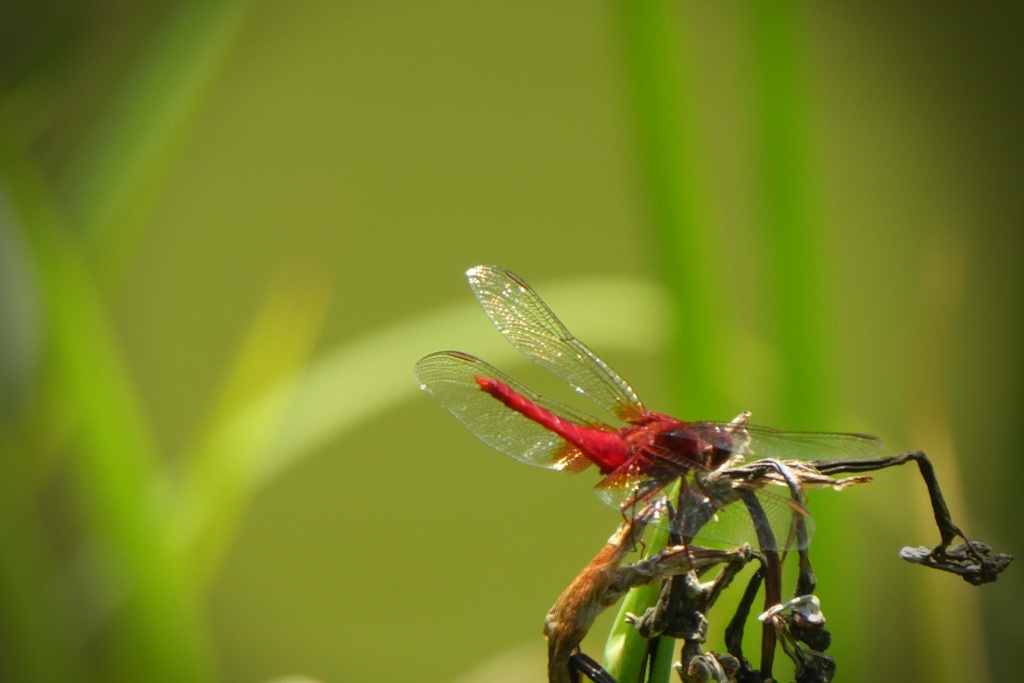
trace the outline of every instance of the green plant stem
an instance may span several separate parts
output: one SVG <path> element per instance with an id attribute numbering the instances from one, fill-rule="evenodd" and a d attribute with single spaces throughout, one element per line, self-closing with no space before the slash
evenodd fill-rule
<path id="1" fill-rule="evenodd" d="M 172 561 L 161 524 L 163 512 L 152 494 L 160 462 L 122 357 L 86 269 L 67 238 L 51 202 L 29 165 L 17 159 L 5 146 L 0 151 L 0 187 L 6 190 L 16 225 L 22 230 L 39 284 L 53 370 L 46 380 L 69 407 L 79 439 L 74 448 L 72 471 L 90 531 L 89 537 L 103 563 L 98 567 L 106 580 L 123 591 L 121 604 L 108 605 L 118 612 L 117 625 L 124 630 L 123 648 L 116 658 L 129 668 L 122 673 L 129 680 L 208 681 L 216 679 L 204 620 L 183 568 Z"/>
<path id="2" fill-rule="evenodd" d="M 4 607 L 4 618 L 13 628 L 6 629 L 4 672 L 14 680 L 66 683 L 82 680 L 81 673 L 84 669 L 79 645 L 68 627 L 70 622 L 64 605 L 58 603 L 51 584 L 52 557 L 41 541 L 46 535 L 36 512 L 36 489 L 27 483 L 34 481 L 24 463 L 25 452 L 14 440 L 12 425 L 5 421 L 0 426 L 0 602 Z"/>
<path id="3" fill-rule="evenodd" d="M 746 6 L 752 26 L 758 107 L 759 173 L 763 183 L 762 204 L 770 258 L 766 264 L 777 336 L 785 380 L 779 389 L 781 410 L 792 428 L 819 428 L 834 397 L 834 358 L 830 358 L 828 332 L 833 326 L 824 266 L 829 257 L 811 169 L 812 137 L 805 81 L 801 66 L 803 37 L 796 6 L 784 3 L 752 3 Z"/>
<path id="4" fill-rule="evenodd" d="M 768 257 L 765 269 L 769 319 L 774 321 L 773 335 L 782 369 L 777 395 L 777 409 L 787 429 L 819 429 L 837 414 L 834 344 L 829 331 L 835 328 L 825 264 L 831 256 L 827 247 L 812 164 L 814 136 L 809 104 L 804 45 L 806 37 L 799 6 L 791 3 L 751 3 L 745 6 L 750 27 L 756 104 L 753 108 L 759 146 L 755 150 L 761 184 L 761 207 Z M 829 530 L 815 541 L 816 554 L 834 560 L 848 550 L 837 546 L 835 539 L 847 538 L 849 523 L 832 509 L 813 509 L 819 527 Z"/>
<path id="5" fill-rule="evenodd" d="M 655 238 L 652 250 L 658 256 L 661 273 L 676 312 L 668 362 L 670 386 L 676 387 L 674 406 L 683 414 L 717 411 L 715 361 L 720 354 L 708 329 L 715 329 L 716 313 L 708 289 L 717 278 L 719 263 L 710 256 L 716 252 L 697 160 L 696 116 L 687 84 L 691 83 L 682 37 L 674 27 L 680 25 L 676 4 L 667 0 L 623 0 L 617 3 L 636 131 L 640 160 L 646 182 L 650 222 Z M 638 681 L 647 643 L 622 623 L 625 612 L 641 613 L 658 598 L 658 587 L 632 590 L 625 598 L 606 647 L 605 666 L 619 681 Z M 659 647 L 659 660 L 663 660 L 653 673 L 652 683 L 668 681 L 671 669 L 663 664 L 669 660 L 676 641 L 665 637 Z"/>
<path id="6" fill-rule="evenodd" d="M 647 640 L 638 634 L 634 626 L 627 621 L 627 614 L 641 615 L 649 607 L 655 604 L 662 588 L 658 583 L 635 588 L 629 591 L 619 608 L 606 642 L 603 659 L 603 667 L 618 681 L 639 681 L 642 674 L 648 646 Z M 667 531 L 663 528 L 657 530 L 650 540 L 645 556 L 649 557 L 666 547 L 669 536 Z M 659 655 L 666 650 L 671 653 L 674 648 L 675 641 L 671 638 L 662 638 L 659 649 Z"/>

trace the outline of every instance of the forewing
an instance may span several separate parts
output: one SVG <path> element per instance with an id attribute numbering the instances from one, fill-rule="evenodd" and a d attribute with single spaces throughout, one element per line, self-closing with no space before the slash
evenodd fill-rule
<path id="1" fill-rule="evenodd" d="M 594 425 L 596 421 L 570 409 L 545 400 L 515 380 L 488 364 L 472 356 L 459 352 L 445 351 L 428 355 L 417 362 L 414 371 L 421 387 L 484 443 L 500 452 L 526 464 L 562 471 L 576 472 L 586 468 L 591 463 L 579 450 L 557 435 L 500 402 L 482 390 L 474 378 L 480 376 L 499 380 L 524 397 L 547 410 L 581 425 Z"/>
<path id="2" fill-rule="evenodd" d="M 466 272 L 470 286 L 482 307 L 499 330 L 521 353 L 568 383 L 577 391 L 620 418 L 629 421 L 637 418 L 645 412 L 644 406 L 630 385 L 612 368 L 569 332 L 533 289 L 512 272 L 493 266 L 477 266 Z"/>
<path id="3" fill-rule="evenodd" d="M 863 434 L 798 431 L 783 431 L 751 425 L 737 427 L 730 423 L 694 422 L 672 433 L 673 438 L 689 438 L 709 441 L 715 447 L 744 455 L 748 460 L 762 458 L 807 460 L 841 458 L 872 458 L 882 450 L 883 442 L 877 437 Z"/>

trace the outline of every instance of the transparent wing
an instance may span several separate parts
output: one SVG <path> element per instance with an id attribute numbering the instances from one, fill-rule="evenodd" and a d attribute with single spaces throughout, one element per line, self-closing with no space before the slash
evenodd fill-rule
<path id="1" fill-rule="evenodd" d="M 579 450 L 552 432 L 495 399 L 480 388 L 474 377 L 496 379 L 508 385 L 519 394 L 545 409 L 577 424 L 589 426 L 600 425 L 597 421 L 568 408 L 542 398 L 515 380 L 486 363 L 470 355 L 453 351 L 445 351 L 431 354 L 419 360 L 413 369 L 422 388 L 485 444 L 523 463 L 555 470 L 577 472 L 586 468 L 591 463 Z"/>
<path id="2" fill-rule="evenodd" d="M 803 506 L 789 498 L 766 490 L 748 490 L 751 500 L 750 505 L 735 492 L 736 497 L 720 497 L 704 495 L 697 487 L 690 487 L 680 495 L 679 514 L 676 523 L 681 536 L 692 538 L 694 543 L 705 545 L 721 544 L 730 547 L 743 543 L 765 550 L 792 551 L 807 548 L 815 533 L 813 519 Z"/>
<path id="3" fill-rule="evenodd" d="M 488 316 L 504 336 L 522 353 L 538 364 L 570 384 L 575 390 L 625 421 L 633 421 L 645 412 L 644 406 L 630 385 L 616 372 L 585 345 L 573 336 L 536 293 L 514 273 L 495 266 L 477 266 L 467 272 L 470 287 Z"/>
<path id="4" fill-rule="evenodd" d="M 756 458 L 797 459 L 803 460 L 837 458 L 863 458 L 872 457 L 879 454 L 884 444 L 878 437 L 864 434 L 796 431 L 782 431 L 756 426 L 748 426 L 743 431 L 751 438 L 743 454 Z"/>
<path id="5" fill-rule="evenodd" d="M 807 547 L 814 535 L 814 521 L 804 507 L 787 497 L 765 490 L 749 490 L 753 511 L 744 500 L 740 489 L 725 480 L 714 485 L 702 483 L 690 472 L 680 475 L 677 469 L 675 480 L 662 473 L 652 476 L 647 470 L 628 464 L 600 481 L 594 490 L 600 500 L 630 518 L 651 505 L 657 512 L 656 517 L 670 515 L 674 531 L 700 545 L 723 545 L 731 548 L 747 542 L 756 548 L 784 551 L 799 550 Z M 668 495 L 678 479 L 682 479 L 678 496 L 670 500 Z"/>
<path id="6" fill-rule="evenodd" d="M 665 435 L 666 445 L 676 441 L 703 441 L 721 450 L 744 455 L 749 459 L 772 458 L 781 460 L 790 459 L 803 460 L 841 458 L 866 458 L 878 455 L 884 444 L 878 437 L 862 434 L 795 431 L 783 431 L 751 425 L 737 427 L 729 423 L 695 422 Z M 675 448 L 685 448 L 678 444 Z"/>
<path id="7" fill-rule="evenodd" d="M 602 502 L 630 518 L 650 503 L 657 505 L 663 510 L 667 510 L 659 502 L 667 488 L 682 476 L 686 476 L 687 471 L 674 466 L 665 466 L 647 461 L 630 460 L 609 474 L 594 487 L 594 492 Z"/>

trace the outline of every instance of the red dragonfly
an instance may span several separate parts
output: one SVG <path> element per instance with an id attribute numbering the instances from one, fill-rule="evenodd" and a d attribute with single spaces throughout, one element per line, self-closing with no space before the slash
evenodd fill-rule
<path id="1" fill-rule="evenodd" d="M 688 541 L 757 542 L 756 526 L 746 506 L 733 504 L 746 484 L 715 475 L 750 458 L 796 459 L 874 456 L 883 446 L 877 437 L 858 434 L 779 431 L 747 424 L 748 412 L 729 423 L 691 422 L 648 410 L 630 385 L 612 368 L 569 332 L 531 287 L 512 272 L 495 266 L 476 266 L 467 272 L 469 284 L 481 306 L 500 332 L 519 351 L 623 422 L 620 428 L 548 400 L 482 360 L 460 351 L 430 353 L 414 365 L 421 387 L 489 447 L 527 464 L 575 474 L 594 464 L 604 477 L 594 489 L 601 500 L 628 516 L 653 504 L 658 514 L 671 514 L 673 529 Z M 752 487 L 778 542 L 777 550 L 801 549 L 809 543 L 814 527 L 800 501 L 764 490 L 763 484 Z M 668 501 L 665 494 L 679 481 L 680 497 Z"/>

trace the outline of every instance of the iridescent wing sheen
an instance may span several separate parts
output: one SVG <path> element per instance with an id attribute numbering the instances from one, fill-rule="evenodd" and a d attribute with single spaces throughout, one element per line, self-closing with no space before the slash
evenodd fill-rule
<path id="1" fill-rule="evenodd" d="M 579 472 L 591 463 L 579 450 L 554 433 L 503 404 L 481 389 L 474 378 L 484 377 L 501 381 L 525 398 L 560 417 L 584 426 L 600 426 L 599 422 L 567 407 L 544 399 L 520 383 L 488 364 L 470 355 L 453 351 L 432 353 L 416 362 L 414 372 L 422 388 L 426 391 L 470 431 L 488 446 L 523 463 L 560 471 Z"/>
<path id="2" fill-rule="evenodd" d="M 533 361 L 571 385 L 574 390 L 586 396 L 606 410 L 626 421 L 633 421 L 645 412 L 644 405 L 629 384 L 613 369 L 585 345 L 571 334 L 533 289 L 512 272 L 495 266 L 477 266 L 466 272 L 469 284 L 477 299 L 490 319 L 511 344 Z"/>

